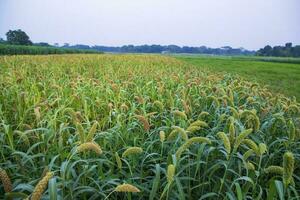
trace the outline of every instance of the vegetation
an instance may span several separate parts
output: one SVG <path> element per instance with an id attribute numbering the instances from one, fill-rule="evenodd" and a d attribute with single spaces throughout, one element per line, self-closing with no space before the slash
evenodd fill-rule
<path id="1" fill-rule="evenodd" d="M 164 46 L 160 45 L 141 45 L 137 46 L 131 45 L 125 45 L 120 47 L 98 46 L 99 45 L 91 46 L 82 44 L 70 45 L 66 42 L 61 48 L 68 49 L 76 49 L 98 51 L 104 52 L 127 53 L 184 53 L 205 54 L 228 55 L 254 55 L 255 51 L 249 51 L 245 49 L 241 48 L 234 48 L 227 46 L 220 48 L 210 48 L 205 46 L 197 47 L 187 47 L 189 46 L 180 47 L 176 45 L 168 45 Z M 19 29 L 20 30 L 10 30 L 6 33 L 7 41 L 0 38 L 0 44 L 28 45 L 34 44 L 29 40 L 29 36 L 23 31 Z M 42 46 L 47 47 L 52 46 L 45 42 L 41 42 L 39 43 L 34 43 L 35 46 Z"/>
<path id="2" fill-rule="evenodd" d="M 86 53 L 101 53 L 101 52 L 93 50 L 86 50 L 74 49 L 58 48 L 54 47 L 36 46 L 30 46 L 18 45 L 14 45 L 0 44 L 0 55 L 19 55 L 19 54 L 23 55 L 28 54 L 32 55 L 47 54 L 59 54 Z"/>
<path id="3" fill-rule="evenodd" d="M 141 45 L 137 46 L 131 45 L 125 45 L 120 47 L 100 46 L 99 45 L 91 46 L 82 44 L 70 45 L 66 42 L 61 48 L 68 49 L 76 49 L 98 51 L 105 52 L 128 53 L 162 53 L 166 54 L 179 53 L 192 54 L 225 55 L 229 56 L 238 55 L 253 55 L 269 57 L 269 56 L 280 57 L 300 57 L 300 45 L 292 46 L 292 43 L 286 43 L 285 46 L 276 46 L 272 47 L 268 45 L 261 49 L 256 52 L 247 50 L 243 48 L 233 48 L 229 46 L 225 46 L 220 48 L 210 48 L 205 46 L 195 47 L 184 46 L 182 47 L 175 45 Z M 29 37 L 25 32 L 20 29 L 16 30 L 10 30 L 6 33 L 7 39 L 6 41 L 0 38 L 0 44 L 25 45 L 33 45 Z M 35 46 L 49 47 L 52 46 L 45 42 L 34 43 Z M 6 55 L 3 52 L 2 55 Z M 25 54 L 31 54 L 30 52 Z M 38 54 L 37 52 L 32 54 Z"/>
<path id="4" fill-rule="evenodd" d="M 279 92 L 291 97 L 295 96 L 299 101 L 300 97 L 300 59 L 296 58 L 277 58 L 271 57 L 267 58 L 263 57 L 220 57 L 198 56 L 177 56 L 177 58 L 199 67 L 207 69 L 215 73 L 223 72 L 228 73 L 240 75 L 248 80 L 254 80 L 260 83 L 267 85 L 274 92 Z"/>
<path id="5" fill-rule="evenodd" d="M 261 56 L 267 56 L 284 57 L 300 57 L 300 45 L 292 46 L 292 43 L 286 43 L 285 46 L 276 46 L 272 47 L 269 45 L 266 46 L 257 51 L 256 55 Z"/>
<path id="6" fill-rule="evenodd" d="M 28 35 L 23 31 L 19 29 L 17 30 L 10 30 L 6 33 L 7 39 L 6 41 L 0 38 L 0 55 L 19 55 L 19 54 L 23 55 L 28 54 L 32 55 L 47 54 L 60 54 L 81 53 L 101 53 L 100 51 L 89 49 L 82 49 L 66 48 L 54 47 L 45 42 L 35 43 L 33 44 L 30 40 Z"/>
<path id="7" fill-rule="evenodd" d="M 141 45 L 137 46 L 131 45 L 126 45 L 119 47 L 100 46 L 96 45 L 95 46 L 81 45 L 72 45 L 66 44 L 62 47 L 66 48 L 87 49 L 91 49 L 106 52 L 129 53 L 163 53 L 167 54 L 172 53 L 183 53 L 204 54 L 227 55 L 254 55 L 256 51 L 251 51 L 241 48 L 233 48 L 228 46 L 220 48 L 210 48 L 205 46 L 197 47 L 192 47 L 186 46 L 180 47 L 176 45 L 168 45 L 164 46 L 160 45 Z"/>
<path id="8" fill-rule="evenodd" d="M 197 66 L 190 65 L 175 58 L 150 55 L 56 55 L 52 56 L 0 56 L 0 160 L 0 199 L 4 198 L 61 199 L 229 199 L 300 199 L 300 104 L 293 99 L 280 95 L 271 93 L 266 87 L 231 75 L 209 72 Z"/>
<path id="9" fill-rule="evenodd" d="M 19 45 L 32 45 L 32 42 L 30 40 L 28 35 L 23 31 L 19 29 L 17 30 L 10 30 L 6 33 L 7 41 L 8 44 Z"/>

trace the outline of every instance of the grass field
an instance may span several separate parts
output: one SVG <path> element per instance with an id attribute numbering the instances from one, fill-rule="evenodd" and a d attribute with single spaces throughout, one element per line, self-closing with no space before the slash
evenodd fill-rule
<path id="1" fill-rule="evenodd" d="M 282 93 L 290 97 L 295 96 L 299 101 L 300 97 L 300 59 L 292 58 L 281 58 L 247 57 L 226 57 L 204 56 L 175 56 L 178 58 L 199 67 L 208 69 L 213 72 L 222 72 L 236 74 L 249 80 L 256 81 L 260 83 L 268 85 L 272 90 L 272 91 Z"/>
<path id="2" fill-rule="evenodd" d="M 224 73 L 213 73 L 223 66 L 232 69 L 232 63 L 238 66 L 246 62 L 216 59 L 181 58 L 195 65 L 174 58 L 152 55 L 80 55 L 18 56 L 0 56 L 0 199 L 81 199 L 210 199 L 300 199 L 300 104 L 294 99 L 272 93 L 262 85 Z M 208 66 L 215 64 L 216 68 L 210 71 L 203 69 L 204 64 Z M 268 63 L 246 61 L 255 68 L 255 62 L 266 67 Z"/>

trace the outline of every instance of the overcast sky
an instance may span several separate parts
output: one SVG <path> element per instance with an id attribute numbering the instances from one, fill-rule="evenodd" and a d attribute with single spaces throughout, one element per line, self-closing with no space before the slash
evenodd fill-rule
<path id="1" fill-rule="evenodd" d="M 250 49 L 257 49 L 266 45 L 282 45 L 289 41 L 300 45 L 300 0 L 294 0 L 0 0 L 0 37 L 5 38 L 5 33 L 10 29 L 22 29 L 29 35 L 32 41 L 36 42 L 63 43 L 96 45 L 108 45 L 115 46 L 129 44 L 175 44 L 179 45 L 219 47 L 227 45 L 235 47 L 244 47 Z"/>

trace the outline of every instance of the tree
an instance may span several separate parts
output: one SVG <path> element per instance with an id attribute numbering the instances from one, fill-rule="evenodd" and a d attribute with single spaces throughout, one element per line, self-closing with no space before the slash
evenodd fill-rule
<path id="1" fill-rule="evenodd" d="M 5 39 L 4 41 L 1 37 L 0 40 L 0 44 L 3 43 L 5 43 Z"/>
<path id="2" fill-rule="evenodd" d="M 34 43 L 35 46 L 39 46 L 50 47 L 51 45 L 45 42 L 40 42 L 38 43 Z"/>
<path id="3" fill-rule="evenodd" d="M 7 41 L 9 44 L 22 45 L 32 45 L 32 43 L 29 38 L 29 37 L 25 32 L 20 29 L 16 30 L 10 30 L 6 33 Z"/>
<path id="4" fill-rule="evenodd" d="M 71 45 L 68 43 L 63 43 L 65 44 L 61 47 L 66 48 L 67 48 Z"/>
<path id="5" fill-rule="evenodd" d="M 261 56 L 268 56 L 285 57 L 300 57 L 300 46 L 298 45 L 297 45 L 293 47 L 292 43 L 288 42 L 290 43 L 286 43 L 285 46 L 276 46 L 272 47 L 268 45 L 261 49 L 257 51 L 256 55 Z"/>
<path id="6" fill-rule="evenodd" d="M 285 46 L 287 48 L 291 48 L 292 47 L 292 43 L 288 42 L 290 43 L 286 43 Z"/>
<path id="7" fill-rule="evenodd" d="M 264 56 L 271 56 L 272 54 L 273 48 L 269 45 L 265 46 L 265 47 L 260 49 L 260 50 L 257 51 L 257 55 Z"/>
<path id="8" fill-rule="evenodd" d="M 268 45 L 264 47 L 263 52 L 264 52 L 266 56 L 271 56 L 272 54 L 272 50 L 273 50 L 271 46 L 269 45 Z"/>
<path id="9" fill-rule="evenodd" d="M 295 57 L 300 57 L 300 45 L 296 45 L 292 50 L 292 55 Z"/>
<path id="10" fill-rule="evenodd" d="M 279 57 L 280 56 L 285 56 L 283 49 L 281 46 L 274 46 L 273 49 L 271 56 Z"/>

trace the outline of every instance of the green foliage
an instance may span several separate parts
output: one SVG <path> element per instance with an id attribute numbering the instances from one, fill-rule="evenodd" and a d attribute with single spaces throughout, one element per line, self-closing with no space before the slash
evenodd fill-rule
<path id="1" fill-rule="evenodd" d="M 58 48 L 54 47 L 38 46 L 34 46 L 14 45 L 10 45 L 0 44 L 0 55 L 27 55 L 25 54 L 31 55 L 50 54 L 69 54 L 88 53 L 100 53 L 102 52 L 91 50 L 84 50 L 74 49 Z"/>
<path id="2" fill-rule="evenodd" d="M 256 55 L 261 56 L 267 56 L 284 57 L 300 57 L 300 45 L 294 46 L 293 48 L 292 43 L 286 43 L 285 46 L 276 46 L 272 47 L 268 45 L 261 49 L 257 51 Z"/>
<path id="3" fill-rule="evenodd" d="M 118 47 L 100 46 L 93 46 L 92 48 L 100 51 L 107 52 L 129 53 L 161 53 L 165 54 L 176 53 L 180 53 L 201 54 L 226 55 L 254 55 L 256 51 L 251 51 L 241 48 L 233 48 L 229 46 L 227 46 L 220 48 L 212 48 L 204 46 L 196 47 L 185 46 L 181 47 L 176 45 L 148 45 L 144 44 L 146 45 L 126 45 Z M 69 47 L 80 48 L 86 46 L 84 45 L 74 45 Z"/>
<path id="4" fill-rule="evenodd" d="M 2 170 L 0 174 L 0 199 L 38 197 L 46 199 L 202 199 L 299 199 L 300 189 L 299 165 L 300 145 L 299 127 L 300 105 L 296 100 L 272 93 L 265 87 L 233 75 L 212 73 L 174 58 L 150 55 L 103 55 L 4 56 L 0 56 L 0 166 Z M 282 174 L 268 173 L 275 166 Z M 297 131 L 291 140 L 291 128 Z M 172 140 L 165 139 L 173 133 Z M 229 136 L 234 131 L 232 142 Z M 257 117 L 260 123 L 256 123 Z"/>
<path id="5" fill-rule="evenodd" d="M 6 33 L 7 41 L 8 44 L 17 45 L 32 45 L 32 42 L 30 40 L 28 35 L 23 31 L 19 29 L 17 30 L 10 30 Z"/>
<path id="6" fill-rule="evenodd" d="M 2 38 L 0 38 L 0 44 L 5 44 L 7 42 Z"/>

